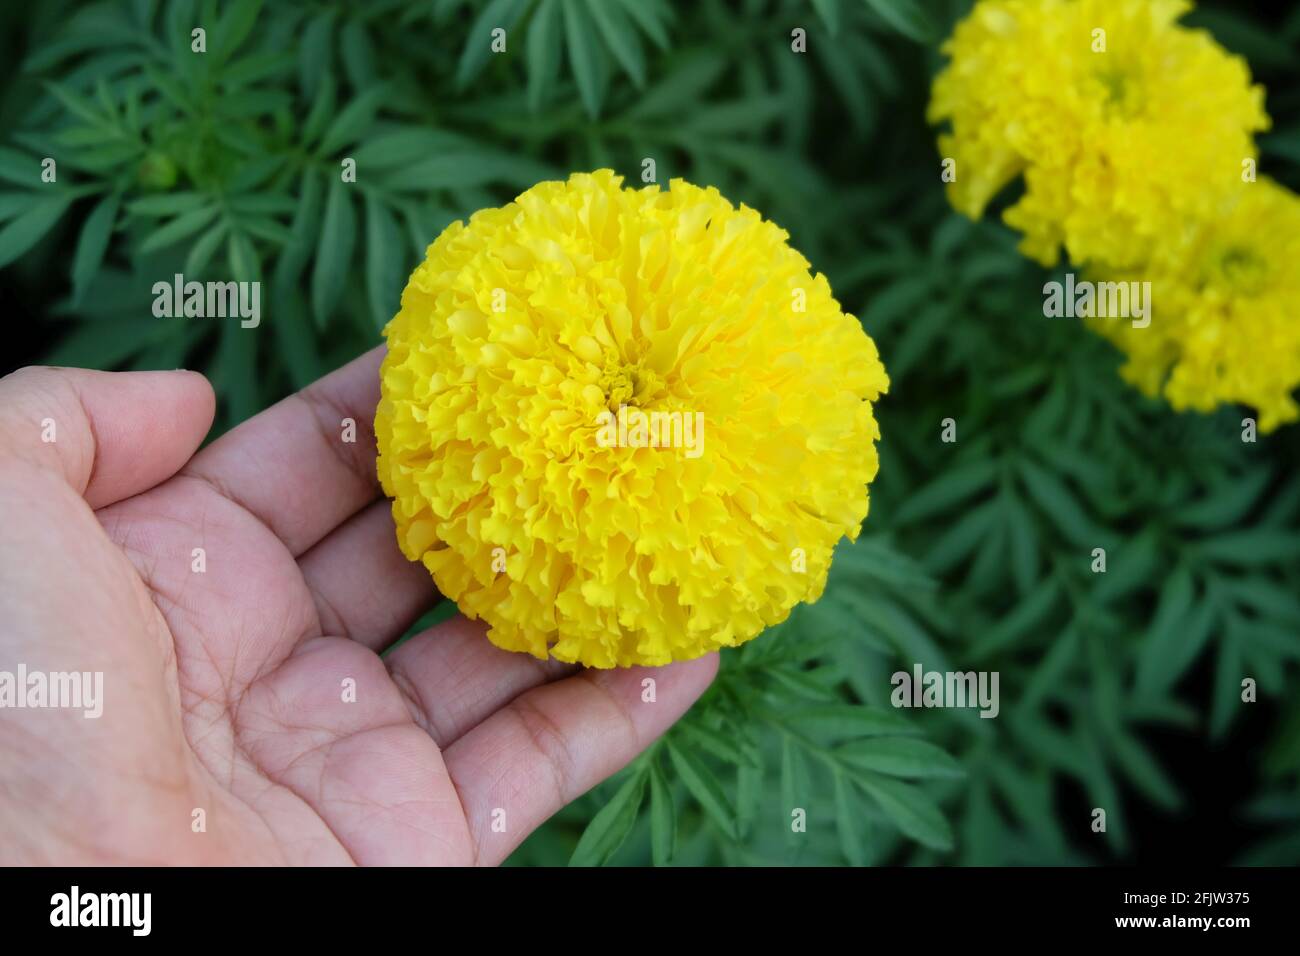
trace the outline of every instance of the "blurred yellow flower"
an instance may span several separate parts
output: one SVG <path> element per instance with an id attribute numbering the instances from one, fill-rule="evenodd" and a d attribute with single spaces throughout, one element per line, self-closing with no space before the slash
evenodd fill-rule
<path id="1" fill-rule="evenodd" d="M 1258 182 L 1240 184 L 1230 211 L 1179 241 L 1162 245 L 1141 271 L 1141 278 L 1152 283 L 1152 316 L 1149 328 L 1135 328 L 1126 320 L 1090 319 L 1088 324 L 1117 344 L 1128 356 L 1121 374 L 1149 395 L 1164 395 L 1174 408 L 1207 411 L 1224 402 L 1240 402 L 1257 408 L 1261 433 L 1300 417 L 1292 392 L 1300 381 L 1300 197 L 1262 177 Z"/>
<path id="2" fill-rule="evenodd" d="M 960 212 L 977 219 L 998 192 L 1022 175 L 1025 193 L 1003 214 L 1007 224 L 1023 233 L 1021 252 L 1049 267 L 1058 261 L 1062 246 L 1075 264 L 1102 264 L 1123 269 L 1141 264 L 1156 244 L 1182 234 L 1186 220 L 1213 217 L 1223 194 L 1242 180 L 1243 161 L 1256 157 L 1252 134 L 1268 128 L 1261 86 L 1252 86 L 1247 63 L 1221 48 L 1210 35 L 1175 23 L 1192 5 L 1184 0 L 981 0 L 942 48 L 951 61 L 934 81 L 929 120 L 952 125 L 938 140 L 941 156 L 955 160 L 955 180 L 947 185 L 951 202 Z"/>
<path id="3" fill-rule="evenodd" d="M 872 404 L 889 384 L 875 346 L 778 228 L 747 207 L 734 207 L 717 192 L 674 179 L 670 188 L 624 189 L 614 173 L 603 170 L 534 186 L 505 207 L 485 210 L 444 230 L 410 278 L 398 313 L 385 329 L 389 346 L 376 421 L 379 478 L 392 501 L 400 546 L 410 560 L 423 560 L 440 589 L 468 615 L 490 623 L 489 638 L 500 647 L 599 667 L 664 664 L 740 643 L 784 619 L 796 603 L 820 597 L 836 541 L 855 537 L 868 509 L 867 485 L 878 470 Z M 628 419 L 702 423 L 699 436 L 664 426 L 671 443 L 626 440 Z"/>

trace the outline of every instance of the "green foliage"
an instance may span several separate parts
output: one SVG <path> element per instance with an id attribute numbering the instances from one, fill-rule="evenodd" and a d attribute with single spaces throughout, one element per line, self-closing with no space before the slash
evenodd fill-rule
<path id="1" fill-rule="evenodd" d="M 1286 700 L 1300 659 L 1300 504 L 1295 428 L 1243 445 L 1237 410 L 1178 416 L 1123 384 L 1115 350 L 1074 323 L 1041 317 L 1042 270 L 1024 261 L 1001 225 L 969 222 L 947 211 L 924 109 L 940 39 L 970 4 L 959 0 L 460 0 L 303 3 L 115 2 L 51 5 L 26 25 L 33 50 L 6 97 L 12 132 L 0 150 L 0 262 L 26 278 L 60 276 L 55 314 L 68 328 L 45 361 L 110 368 L 200 367 L 216 384 L 225 428 L 377 342 L 409 272 L 440 229 L 541 179 L 609 165 L 636 184 L 649 157 L 661 183 L 679 175 L 752 205 L 780 224 L 876 339 L 893 383 L 880 407 L 882 464 L 863 536 L 841 546 L 823 599 L 724 659 L 718 681 L 684 720 L 621 774 L 567 808 L 521 847 L 516 863 L 1069 863 L 1126 859 L 1135 805 L 1181 813 L 1195 797 L 1163 768 L 1151 741 L 1156 731 L 1227 740 L 1242 721 L 1241 677 L 1257 678 L 1261 700 Z M 1295 84 L 1300 15 L 1271 30 L 1220 3 L 1195 14 L 1263 75 L 1276 128 L 1262 143 L 1264 172 L 1294 184 L 1300 172 L 1300 93 Z M 1289 702 L 1258 765 L 1257 796 L 1241 814 L 1266 834 L 1241 860 L 1296 863 L 1300 853 L 1300 708 Z M 180 271 L 190 278 L 263 278 L 264 326 L 153 319 L 150 287 Z M 898 711 L 889 704 L 890 674 L 920 664 L 926 669 L 998 671 L 1002 712 L 990 721 L 969 710 Z M 1108 833 L 1093 835 L 1068 798 L 1108 810 Z M 40 182 L 41 158 L 58 158 L 58 183 Z M 207 29 L 207 54 L 190 53 L 193 26 Z M 791 53 L 792 29 L 806 29 L 808 53 Z M 507 29 L 507 51 L 492 53 L 493 28 Z M 939 441 L 943 419 L 956 421 L 957 442 Z M 1107 572 L 1092 572 L 1094 548 L 1106 549 Z M 792 809 L 806 810 L 806 833 L 792 830 Z M 344 159 L 356 161 L 356 183 L 341 181 Z"/>
<path id="2" fill-rule="evenodd" d="M 1117 384 L 1117 358 L 1108 346 L 1069 323 L 1045 323 L 1032 305 L 1041 272 L 1010 257 L 1011 238 L 999 228 L 950 219 L 939 226 L 928 250 L 915 249 L 932 267 L 900 261 L 895 288 L 908 276 L 934 276 L 923 301 L 945 301 L 947 314 L 964 316 L 962 330 L 927 343 L 925 363 L 894 371 L 896 393 L 931 397 L 921 419 L 886 402 L 882 423 L 887 453 L 876 500 L 877 529 L 895 528 L 904 551 L 928 555 L 924 566 L 944 579 L 937 629 L 941 642 L 958 646 L 967 665 L 1000 671 L 1005 711 L 996 723 L 1009 739 L 950 741 L 974 779 L 962 810 L 984 844 L 963 847 L 966 862 L 1062 862 L 1069 835 L 1043 802 L 1024 804 L 1047 774 L 1072 779 L 1109 817 L 1107 837 L 1117 852 L 1128 846 L 1122 789 L 1173 812 L 1185 799 L 1141 739 L 1144 728 L 1166 724 L 1222 737 L 1242 712 L 1240 680 L 1253 674 L 1266 698 L 1284 694 L 1299 656 L 1300 492 L 1277 461 L 1291 436 L 1286 432 L 1257 445 L 1243 443 L 1235 409 L 1207 417 L 1177 416 Z M 864 321 L 879 333 L 884 355 L 906 353 L 910 336 L 927 336 L 922 315 L 880 308 L 878 299 L 863 310 Z M 1211 699 L 1186 700 L 1179 684 L 1204 655 L 1214 659 Z M 991 249 L 1003 249 L 1008 271 L 990 284 L 983 261 Z M 957 418 L 960 440 L 948 446 L 935 440 L 941 418 Z M 1093 571 L 1093 548 L 1105 548 L 1107 571 Z M 951 269 L 934 268 L 939 253 L 950 253 Z M 987 795 L 1001 794 L 1003 811 Z"/>

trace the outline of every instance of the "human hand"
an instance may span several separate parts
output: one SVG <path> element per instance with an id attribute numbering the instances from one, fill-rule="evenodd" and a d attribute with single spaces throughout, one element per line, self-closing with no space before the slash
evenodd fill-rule
<path id="1" fill-rule="evenodd" d="M 0 709 L 0 841 L 4 863 L 215 864 L 496 864 L 555 811 L 627 763 L 678 718 L 706 688 L 717 669 L 716 655 L 657 669 L 586 671 L 496 649 L 481 626 L 457 616 L 379 657 L 438 597 L 426 570 L 402 558 L 375 476 L 372 424 L 381 351 L 377 349 L 245 423 L 195 454 L 213 419 L 214 397 L 202 375 L 186 372 L 105 373 L 72 369 L 25 369 L 0 380 L 0 673 L 103 673 L 102 716 L 89 718 L 82 709 Z M 642 702 L 642 680 L 656 677 L 656 702 Z M 355 420 L 356 443 L 343 441 L 348 418 Z"/>

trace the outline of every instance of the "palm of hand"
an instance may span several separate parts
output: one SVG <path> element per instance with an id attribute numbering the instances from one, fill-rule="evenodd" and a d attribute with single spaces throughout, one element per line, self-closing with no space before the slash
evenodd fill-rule
<path id="1" fill-rule="evenodd" d="M 457 617 L 379 656 L 437 597 L 425 571 L 398 553 L 388 510 L 374 483 L 371 435 L 379 354 L 372 353 L 241 426 L 189 459 L 211 421 L 212 393 L 199 377 L 180 373 L 115 374 L 34 370 L 0 381 L 0 615 L 13 629 L 0 635 L 0 669 L 104 672 L 104 716 L 89 720 L 76 710 L 0 710 L 1 842 L 31 862 L 497 863 L 550 814 L 626 763 L 677 718 L 707 686 L 717 664 L 713 657 L 655 670 L 582 671 L 494 649 L 480 626 Z M 654 703 L 642 702 L 642 681 L 650 673 L 658 680 Z M 51 419 L 59 429 L 54 443 L 40 443 L 40 423 Z M 348 418 L 356 421 L 356 443 L 342 440 Z"/>

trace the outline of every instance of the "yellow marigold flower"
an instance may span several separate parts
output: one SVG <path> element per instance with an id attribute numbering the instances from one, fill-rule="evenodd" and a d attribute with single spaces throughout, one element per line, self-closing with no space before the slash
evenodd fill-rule
<path id="1" fill-rule="evenodd" d="M 1242 183 L 1230 212 L 1194 231 L 1187 239 L 1162 246 L 1141 270 L 1119 278 L 1150 281 L 1152 308 L 1149 327 L 1137 328 L 1125 319 L 1091 319 L 1088 324 L 1121 347 L 1128 357 L 1122 375 L 1150 396 L 1164 395 L 1175 409 L 1209 411 L 1221 402 L 1238 402 L 1257 407 L 1261 433 L 1300 417 L 1292 392 L 1300 380 L 1300 197 L 1262 177 L 1257 183 Z"/>
<path id="2" fill-rule="evenodd" d="M 1003 214 L 1005 222 L 1023 233 L 1021 252 L 1049 267 L 1057 262 L 1063 246 L 1074 263 L 1129 268 L 1145 260 L 1153 244 L 1180 233 L 1185 219 L 1214 215 L 1220 195 L 1241 179 L 1243 159 L 1256 157 L 1252 134 L 1269 126 L 1261 87 L 1251 85 L 1247 63 L 1223 50 L 1208 33 L 1183 27 L 1176 22 L 1192 5 L 1184 0 L 981 0 L 942 48 L 951 61 L 935 80 L 928 114 L 931 123 L 951 122 L 951 131 L 938 138 L 941 155 L 956 160 L 956 179 L 947 186 L 954 208 L 977 219 L 994 196 L 1018 176 L 1023 176 L 1025 194 Z"/>
<path id="3" fill-rule="evenodd" d="M 622 189 L 620 177 L 603 170 L 536 185 L 502 208 L 486 209 L 445 229 L 412 275 L 390 324 L 376 424 L 379 476 L 392 502 L 400 546 L 410 560 L 422 560 L 441 590 L 469 616 L 489 622 L 491 641 L 504 648 L 599 667 L 664 664 L 740 643 L 786 618 L 794 604 L 820 597 L 836 541 L 855 537 L 868 509 L 867 487 L 878 467 L 872 404 L 889 384 L 873 343 L 777 227 L 746 206 L 734 207 L 716 191 L 674 180 L 669 188 Z M 656 446 L 634 431 L 636 415 L 667 420 Z"/>

